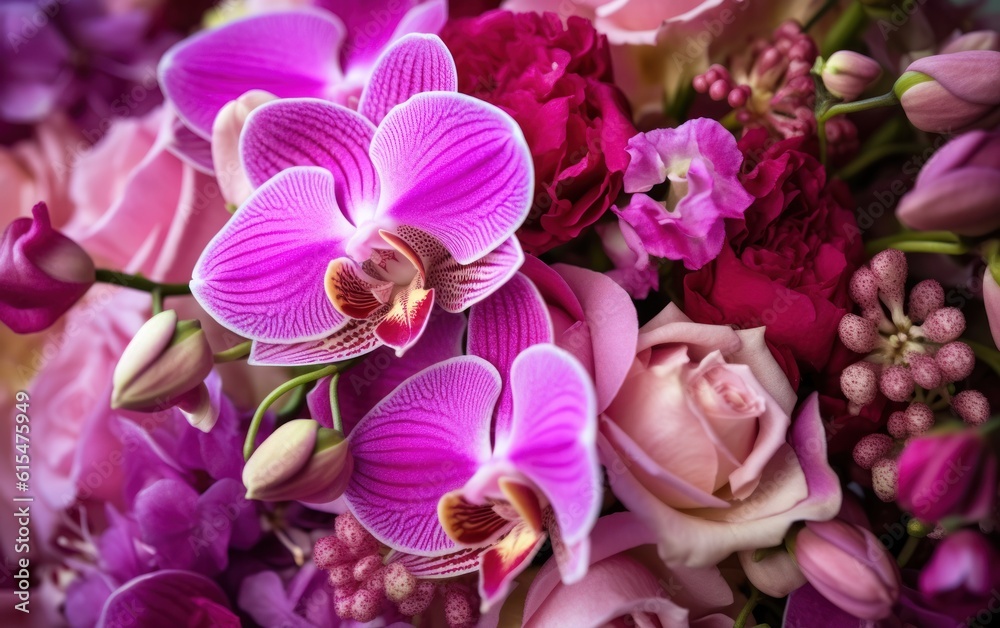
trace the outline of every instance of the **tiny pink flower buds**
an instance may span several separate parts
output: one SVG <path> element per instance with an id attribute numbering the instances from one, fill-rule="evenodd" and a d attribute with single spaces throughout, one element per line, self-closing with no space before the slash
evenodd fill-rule
<path id="1" fill-rule="evenodd" d="M 987 444 L 975 430 L 963 430 L 926 435 L 910 440 L 902 451 L 899 460 L 898 503 L 903 508 L 925 523 L 938 522 L 948 517 L 955 517 L 969 521 L 977 521 L 987 516 L 992 510 L 997 494 L 997 459 Z"/>
<path id="2" fill-rule="evenodd" d="M 909 295 L 909 317 L 915 322 L 920 323 L 932 312 L 944 306 L 945 297 L 943 288 L 937 280 L 928 279 L 920 282 L 914 286 Z"/>
<path id="3" fill-rule="evenodd" d="M 850 293 L 852 298 L 858 305 L 864 309 L 879 307 L 878 290 L 878 279 L 870 268 L 862 266 L 853 275 L 850 284 Z"/>
<path id="4" fill-rule="evenodd" d="M 965 318 L 961 311 L 952 307 L 933 310 L 921 326 L 923 333 L 932 341 L 943 344 L 953 341 L 959 338 L 965 330 L 966 324 Z"/>
<path id="5" fill-rule="evenodd" d="M 942 346 L 935 355 L 935 361 L 941 372 L 943 383 L 950 383 L 966 379 L 972 372 L 975 365 L 975 355 L 972 349 L 966 343 L 955 341 Z"/>
<path id="6" fill-rule="evenodd" d="M 38 203 L 32 210 L 33 218 L 18 218 L 9 225 L 0 237 L 0 320 L 16 333 L 24 334 L 42 331 L 53 324 L 88 291 L 95 281 L 95 267 L 89 255 L 74 241 L 52 228 L 46 203 Z"/>
<path id="7" fill-rule="evenodd" d="M 218 416 L 210 411 L 207 391 L 203 382 L 213 368 L 213 353 L 198 320 L 178 321 L 177 313 L 169 309 L 152 317 L 138 331 L 121 356 L 113 375 L 112 408 L 145 412 L 156 412 L 176 405 L 188 415 L 189 421 L 204 431 L 210 430 Z"/>
<path id="8" fill-rule="evenodd" d="M 870 262 L 870 267 L 876 279 L 879 290 L 884 298 L 893 304 L 898 303 L 901 307 L 905 282 L 908 272 L 908 266 L 904 252 L 894 249 L 887 249 L 875 255 Z"/>
<path id="9" fill-rule="evenodd" d="M 868 57 L 852 51 L 840 50 L 831 55 L 823 65 L 821 75 L 824 85 L 831 94 L 848 102 L 855 100 L 881 75 L 882 70 L 878 62 Z"/>
<path id="10" fill-rule="evenodd" d="M 887 422 L 887 430 L 892 437 L 896 439 L 905 439 L 909 433 L 909 428 L 905 413 L 901 411 L 896 411 L 891 414 Z"/>
<path id="11" fill-rule="evenodd" d="M 901 402 L 906 401 L 910 398 L 914 391 L 914 381 L 909 369 L 898 365 L 893 365 L 884 369 L 880 377 L 880 389 L 887 398 L 893 401 Z"/>
<path id="12" fill-rule="evenodd" d="M 866 354 L 875 348 L 878 338 L 876 326 L 873 322 L 860 316 L 848 313 L 842 318 L 839 325 L 839 335 L 844 345 L 853 352 Z"/>
<path id="13" fill-rule="evenodd" d="M 945 230 L 968 236 L 981 236 L 1000 228 L 1000 212 L 996 211 L 995 199 L 1000 195 L 1000 132 L 979 130 L 963 134 L 942 147 L 923 167 L 912 190 L 901 198 L 896 210 L 897 219 L 909 228 L 921 230 Z"/>
<path id="14" fill-rule="evenodd" d="M 907 356 L 908 363 L 915 384 L 926 390 L 931 390 L 941 385 L 942 379 L 941 372 L 934 358 L 926 354 L 912 353 Z"/>
<path id="15" fill-rule="evenodd" d="M 862 468 L 868 470 L 872 468 L 875 463 L 889 455 L 895 444 L 892 438 L 884 434 L 874 433 L 865 436 L 858 441 L 854 448 L 852 453 L 854 461 Z"/>
<path id="16" fill-rule="evenodd" d="M 916 402 L 909 405 L 904 414 L 908 435 L 919 435 L 925 433 L 933 427 L 935 421 L 933 410 L 925 403 Z"/>
<path id="17" fill-rule="evenodd" d="M 794 557 L 807 581 L 828 600 L 841 609 L 861 619 L 874 620 L 889 617 L 898 598 L 901 586 L 900 574 L 895 562 L 872 533 L 858 526 L 839 520 L 821 522 L 808 521 L 796 537 L 794 543 Z"/>
<path id="18" fill-rule="evenodd" d="M 884 458 L 875 462 L 872 467 L 872 488 L 878 498 L 884 502 L 891 502 L 895 500 L 897 495 L 899 472 L 898 464 L 897 460 L 889 458 Z"/>
<path id="19" fill-rule="evenodd" d="M 1000 106 L 1000 52 L 989 50 L 973 50 L 925 57 L 914 61 L 896 82 L 893 89 L 911 123 L 921 130 L 934 133 L 956 133 L 968 129 L 992 124 Z"/>
<path id="20" fill-rule="evenodd" d="M 863 406 L 874 401 L 878 391 L 878 379 L 874 367 L 866 362 L 858 362 L 845 368 L 840 377 L 841 389 L 847 399 L 858 406 Z"/>
<path id="21" fill-rule="evenodd" d="M 243 482 L 247 489 L 247 498 L 265 501 L 302 501 L 310 503 L 324 503 L 334 500 L 343 493 L 353 469 L 353 461 L 346 441 L 340 432 L 323 427 L 316 421 L 309 419 L 297 419 L 279 426 L 253 453 L 243 469 Z M 366 575 L 356 580 L 368 579 Z"/>
<path id="22" fill-rule="evenodd" d="M 951 406 L 959 417 L 965 422 L 970 425 L 977 426 L 984 424 L 990 417 L 990 405 L 984 394 L 977 390 L 965 390 L 955 395 L 951 400 Z"/>

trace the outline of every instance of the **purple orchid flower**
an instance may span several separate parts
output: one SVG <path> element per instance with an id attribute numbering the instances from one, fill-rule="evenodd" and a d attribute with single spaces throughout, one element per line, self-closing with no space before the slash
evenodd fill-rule
<path id="1" fill-rule="evenodd" d="M 228 329 L 253 340 L 252 364 L 315 364 L 350 358 L 387 344 L 401 354 L 420 338 L 435 303 L 450 312 L 460 312 L 491 294 L 517 271 L 524 259 L 514 234 L 530 210 L 533 173 L 530 153 L 518 125 L 504 112 L 484 102 L 455 92 L 457 80 L 451 55 L 437 36 L 408 35 L 383 53 L 361 98 L 359 112 L 318 99 L 285 99 L 264 104 L 249 116 L 241 140 L 241 155 L 250 183 L 259 187 L 207 247 L 193 272 L 192 291 L 204 308 Z"/>
<path id="2" fill-rule="evenodd" d="M 435 364 L 406 379 L 353 426 L 348 437 L 356 468 L 344 497 L 349 509 L 376 538 L 398 552 L 388 560 L 402 562 L 414 577 L 442 577 L 479 570 L 484 610 L 505 596 L 514 577 L 528 565 L 546 539 L 551 538 L 564 581 L 572 584 L 586 573 L 589 553 L 589 532 L 597 517 L 602 495 L 596 445 L 597 400 L 591 377 L 575 357 L 553 344 L 553 326 L 544 301 L 531 281 L 518 274 L 501 289 L 471 309 L 468 332 L 468 354 Z M 446 352 L 461 336 L 447 317 L 437 317 L 426 349 Z M 403 369 L 386 368 L 392 377 Z"/>
<path id="3" fill-rule="evenodd" d="M 447 2 L 443 0 L 373 0 L 365 3 L 343 0 L 322 0 L 318 6 L 247 17 L 196 35 L 175 46 L 161 60 L 159 71 L 162 89 L 186 125 L 203 138 L 210 139 L 214 119 L 223 106 L 251 89 L 264 90 L 282 98 L 308 97 L 325 99 L 354 108 L 381 52 L 394 42 L 409 33 L 437 33 L 447 20 Z"/>

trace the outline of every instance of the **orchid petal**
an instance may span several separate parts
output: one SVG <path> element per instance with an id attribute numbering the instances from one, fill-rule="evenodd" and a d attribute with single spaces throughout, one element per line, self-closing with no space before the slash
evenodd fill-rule
<path id="1" fill-rule="evenodd" d="M 567 544 L 562 537 L 562 532 L 555 518 L 553 510 L 550 508 L 545 511 L 545 525 L 553 550 L 553 554 L 562 582 L 566 584 L 572 584 L 578 582 L 586 575 L 589 565 L 593 562 L 591 558 L 591 540 L 589 536 L 585 537 L 573 544 Z"/>
<path id="2" fill-rule="evenodd" d="M 437 33 L 447 20 L 447 3 L 443 0 L 434 0 L 422 3 L 417 0 L 371 0 L 360 4 L 355 0 L 316 0 L 315 4 L 334 13 L 343 20 L 348 34 L 348 38 L 340 53 L 342 67 L 352 72 L 371 67 L 382 50 L 403 35 L 414 32 Z"/>
<path id="3" fill-rule="evenodd" d="M 344 255 L 344 243 L 354 230 L 340 212 L 334 194 L 334 179 L 328 171 L 318 168 L 294 168 L 283 172 L 257 191 L 206 247 L 194 270 L 191 289 L 198 301 L 219 323 L 238 334 L 255 340 L 289 342 L 307 340 L 327 336 L 345 320 L 332 306 L 323 288 L 323 278 L 330 260 Z"/>
<path id="4" fill-rule="evenodd" d="M 519 127 L 510 116 L 494 106 L 469 96 L 455 93 L 431 92 L 415 95 L 386 116 L 375 133 L 370 153 L 382 186 L 376 220 L 383 229 L 394 232 L 401 224 L 417 228 L 436 238 L 461 264 L 469 264 L 495 249 L 512 235 L 528 215 L 532 200 L 533 170 L 530 152 Z"/>
<path id="5" fill-rule="evenodd" d="M 434 303 L 435 290 L 411 287 L 400 292 L 395 296 L 391 308 L 386 315 L 384 320 L 375 328 L 375 335 L 384 344 L 395 349 L 397 356 L 401 356 L 418 341 L 428 322 Z"/>
<path id="6" fill-rule="evenodd" d="M 418 342 L 400 358 L 395 357 L 394 351 L 386 347 L 378 348 L 369 355 L 363 363 L 345 373 L 338 381 L 337 397 L 344 433 L 348 435 L 359 420 L 379 401 L 390 394 L 400 383 L 425 368 L 462 354 L 462 341 L 466 326 L 464 316 L 435 310 Z M 331 379 L 326 377 L 306 396 L 312 417 L 327 427 L 332 427 L 331 401 L 329 388 Z"/>
<path id="7" fill-rule="evenodd" d="M 390 282 L 373 279 L 367 275 L 355 261 L 349 258 L 343 257 L 331 261 L 328 267 L 324 283 L 327 296 L 335 309 L 346 317 L 363 320 L 386 304 L 375 295 L 394 285 Z"/>
<path id="8" fill-rule="evenodd" d="M 496 249 L 470 264 L 465 265 L 458 263 L 438 241 L 422 231 L 401 225 L 398 229 L 398 237 L 419 257 L 426 272 L 426 283 L 436 289 L 436 302 L 448 312 L 461 312 L 486 298 L 506 283 L 513 276 L 524 261 L 524 254 L 516 237 L 509 238 Z"/>
<path id="9" fill-rule="evenodd" d="M 252 89 L 265 90 L 281 98 L 300 97 L 323 97 L 329 85 L 339 79 L 340 71 L 335 54 L 345 34 L 342 22 L 323 10 L 298 10 L 248 17 L 190 37 L 168 51 L 160 62 L 159 71 L 160 85 L 186 125 L 206 139 L 210 138 L 214 119 L 225 104 Z"/>
<path id="10" fill-rule="evenodd" d="M 500 391 L 499 375 L 488 363 L 476 357 L 458 357 L 425 370 L 407 380 L 363 418 L 348 437 L 355 469 L 345 495 L 350 509 L 362 524 L 383 543 L 395 549 L 428 556 L 453 552 L 455 545 L 438 522 L 438 502 L 443 495 L 461 487 L 489 456 L 489 426 L 493 408 Z"/>
<path id="11" fill-rule="evenodd" d="M 345 323 L 329 336 L 315 340 L 283 344 L 254 341 L 248 363 L 252 365 L 276 365 L 297 366 L 312 365 L 344 360 L 359 356 L 378 348 L 382 343 L 375 335 L 375 330 L 384 319 L 390 308 L 388 304 L 363 319 L 348 319 Z"/>
<path id="12" fill-rule="evenodd" d="M 184 125 L 180 120 L 175 118 L 171 123 L 170 132 L 170 139 L 166 144 L 166 149 L 183 161 L 200 172 L 210 175 L 214 174 L 214 167 L 211 142 L 202 137 Z"/>
<path id="13" fill-rule="evenodd" d="M 404 36 L 383 52 L 374 69 L 360 100 L 358 111 L 377 126 L 393 107 L 402 103 L 417 93 L 434 91 L 457 92 L 457 70 L 451 54 L 439 37 L 414 33 Z"/>
<path id="14" fill-rule="evenodd" d="M 448 536 L 461 546 L 485 546 L 491 544 L 510 531 L 512 524 L 497 512 L 492 503 L 472 503 L 464 497 L 464 488 L 447 493 L 438 501 L 438 519 Z"/>
<path id="15" fill-rule="evenodd" d="M 379 196 L 379 181 L 368 155 L 375 127 L 361 115 L 342 106 L 316 99 L 301 98 L 272 101 L 257 108 L 248 117 L 240 141 L 241 157 L 251 184 L 256 188 L 281 171 L 294 166 L 320 166 L 333 173 L 338 204 L 355 226 L 372 216 Z"/>
<path id="16" fill-rule="evenodd" d="M 434 557 L 419 556 L 403 552 L 391 551 L 386 557 L 386 565 L 398 562 L 405 566 L 410 574 L 419 579 L 448 578 L 478 571 L 481 555 L 488 547 L 461 548 L 456 552 Z"/>
<path id="17" fill-rule="evenodd" d="M 485 612 L 495 603 L 505 598 L 515 577 L 525 570 L 546 540 L 546 535 L 537 533 L 526 522 L 519 522 L 509 533 L 483 553 L 481 558 L 479 590 L 481 601 L 481 611 Z"/>
<path id="18" fill-rule="evenodd" d="M 540 343 L 549 343 L 553 341 L 552 323 L 545 302 L 533 283 L 521 274 L 517 274 L 489 297 L 471 308 L 469 316 L 468 353 L 484 358 L 496 368 L 505 383 L 497 408 L 495 431 L 498 437 L 509 432 L 512 414 L 512 401 L 509 380 L 511 366 L 518 355 L 527 348 Z"/>
<path id="19" fill-rule="evenodd" d="M 497 433 L 494 460 L 507 460 L 537 487 L 550 503 L 566 544 L 571 545 L 585 539 L 598 515 L 602 498 L 601 477 L 596 447 L 597 419 L 595 393 L 589 376 L 579 362 L 568 353 L 552 345 L 544 344 L 527 348 L 514 361 L 509 375 L 514 406 L 510 433 Z"/>

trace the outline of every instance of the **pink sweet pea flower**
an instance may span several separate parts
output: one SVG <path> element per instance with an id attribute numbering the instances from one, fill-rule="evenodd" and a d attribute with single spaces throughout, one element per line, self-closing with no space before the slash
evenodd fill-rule
<path id="1" fill-rule="evenodd" d="M 613 491 L 626 506 L 659 532 L 659 553 L 664 561 L 692 566 L 713 565 L 733 552 L 779 545 L 793 521 L 830 519 L 840 510 L 841 487 L 825 456 L 825 439 L 816 396 L 807 399 L 792 422 L 796 395 L 764 343 L 763 328 L 744 330 L 692 323 L 673 303 L 640 330 L 637 358 L 629 375 L 601 422 L 600 448 Z"/>
<path id="2" fill-rule="evenodd" d="M 625 173 L 625 192 L 634 193 L 629 204 L 615 213 L 637 233 L 643 248 L 649 255 L 683 261 L 686 269 L 697 270 L 718 256 L 725 240 L 725 218 L 741 218 L 754 199 L 742 186 L 738 177 L 743 157 L 732 134 L 714 119 L 698 118 L 673 129 L 660 129 L 632 137 L 627 150 L 632 159 Z M 658 186 L 668 182 L 669 190 L 664 198 L 653 198 L 648 193 Z"/>

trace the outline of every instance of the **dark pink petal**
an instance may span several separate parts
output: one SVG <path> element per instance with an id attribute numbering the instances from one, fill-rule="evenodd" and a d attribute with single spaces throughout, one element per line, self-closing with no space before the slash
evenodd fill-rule
<path id="1" fill-rule="evenodd" d="M 462 312 L 487 297 L 511 278 L 524 261 L 524 254 L 516 237 L 511 237 L 494 250 L 478 260 L 466 265 L 460 264 L 438 241 L 419 230 L 400 225 L 397 235 L 419 256 L 426 271 L 426 285 L 435 288 L 436 302 L 448 312 Z"/>
<path id="2" fill-rule="evenodd" d="M 201 305 L 221 324 L 236 333 L 254 340 L 288 342 L 308 340 L 327 336 L 343 323 L 344 317 L 333 308 L 324 289 L 324 275 L 331 260 L 344 255 L 344 244 L 355 230 L 340 212 L 334 194 L 334 177 L 324 169 L 299 167 L 283 172 L 257 191 L 235 214 L 204 251 L 194 270 L 190 288 Z"/>
<path id="3" fill-rule="evenodd" d="M 401 357 L 396 357 L 393 350 L 387 347 L 381 347 L 372 352 L 363 362 L 342 375 L 339 380 L 337 396 L 345 435 L 349 433 L 361 418 L 403 381 L 425 368 L 448 359 L 462 355 L 462 340 L 465 332 L 466 322 L 464 316 L 435 310 L 418 342 Z M 307 398 L 312 417 L 327 427 L 332 427 L 332 416 L 330 408 L 330 378 L 324 378 L 309 394 Z"/>
<path id="4" fill-rule="evenodd" d="M 162 570 L 135 578 L 116 590 L 106 602 L 97 625 L 100 628 L 111 628 L 130 625 L 158 628 L 177 628 L 181 626 L 196 628 L 215 626 L 226 628 L 237 628 L 240 624 L 239 618 L 231 611 L 226 596 L 216 583 L 208 578 L 191 572 L 172 570 Z"/>
<path id="5" fill-rule="evenodd" d="M 437 33 L 447 20 L 448 9 L 446 0 L 432 0 L 424 2 L 417 0 L 370 0 L 361 4 L 355 0 L 316 0 L 315 5 L 329 10 L 343 20 L 348 37 L 340 53 L 342 67 L 356 72 L 372 66 L 381 51 L 395 40 L 409 33 Z"/>
<path id="6" fill-rule="evenodd" d="M 394 549 L 422 555 L 439 555 L 454 551 L 455 545 L 438 522 L 438 502 L 445 493 L 461 488 L 489 456 L 490 443 L 489 429 L 493 408 L 500 391 L 500 377 L 488 363 L 476 357 L 458 357 L 427 369 L 407 380 L 363 418 L 349 436 L 350 450 L 355 463 L 353 476 L 345 494 L 350 509 L 362 524 L 382 542 Z"/>
<path id="7" fill-rule="evenodd" d="M 381 195 L 376 220 L 381 228 L 391 232 L 401 225 L 411 226 L 426 232 L 441 242 L 461 264 L 469 264 L 495 249 L 511 236 L 527 216 L 532 201 L 533 169 L 530 152 L 519 127 L 510 116 L 494 106 L 466 95 L 440 92 L 430 92 L 416 95 L 390 112 L 381 123 L 372 141 L 371 156 L 381 183 Z"/>
<path id="8" fill-rule="evenodd" d="M 215 117 L 225 104 L 252 89 L 264 90 L 281 98 L 304 97 L 323 97 L 331 83 L 338 81 L 341 75 L 336 53 L 344 36 L 344 24 L 324 11 L 301 10 L 266 14 L 241 19 L 187 38 L 166 53 L 159 65 L 160 85 L 180 117 L 193 130 L 209 140 Z"/>
<path id="9" fill-rule="evenodd" d="M 372 217 L 379 195 L 379 181 L 368 155 L 375 126 L 356 112 L 326 101 L 302 98 L 272 101 L 255 109 L 247 119 L 240 141 L 241 158 L 251 185 L 258 187 L 281 171 L 294 166 L 318 166 L 330 170 L 334 175 L 337 203 L 355 226 Z"/>
<path id="10" fill-rule="evenodd" d="M 508 594 L 511 583 L 530 563 L 547 538 L 545 534 L 536 532 L 524 522 L 520 522 L 503 538 L 484 552 L 481 559 L 479 590 L 483 606 L 488 608 Z"/>
<path id="11" fill-rule="evenodd" d="M 552 323 L 545 303 L 535 286 L 523 274 L 517 274 L 501 288 L 486 299 L 472 307 L 469 314 L 468 353 L 485 359 L 495 367 L 504 381 L 503 391 L 497 407 L 495 432 L 499 435 L 510 431 L 510 420 L 513 415 L 509 376 L 511 366 L 518 355 L 527 348 L 540 343 L 551 343 L 553 339 Z"/>
<path id="12" fill-rule="evenodd" d="M 375 329 L 384 319 L 390 308 L 387 304 L 365 319 L 349 319 L 329 336 L 315 340 L 285 344 L 280 344 L 254 341 L 249 359 L 250 365 L 291 365 L 295 366 L 320 364 L 344 360 L 362 355 L 382 346 L 382 342 L 375 336 Z"/>
<path id="13" fill-rule="evenodd" d="M 497 432 L 493 461 L 506 460 L 537 487 L 550 503 L 565 543 L 570 546 L 586 538 L 598 515 L 602 498 L 601 475 L 596 446 L 597 418 L 595 395 L 590 377 L 576 359 L 563 350 L 547 343 L 527 348 L 514 361 L 509 375 L 513 401 L 513 415 L 508 433 Z"/>
<path id="14" fill-rule="evenodd" d="M 384 320 L 375 328 L 375 335 L 384 344 L 395 349 L 397 356 L 401 356 L 418 341 L 428 322 L 434 303 L 435 289 L 409 288 L 398 293 L 394 298 L 391 309 L 386 313 Z"/>
<path id="15" fill-rule="evenodd" d="M 400 39 L 383 53 L 376 65 L 361 98 L 358 111 L 377 126 L 393 107 L 404 102 L 413 95 L 421 92 L 438 91 L 457 92 L 457 71 L 451 53 L 437 35 L 408 34 Z"/>

